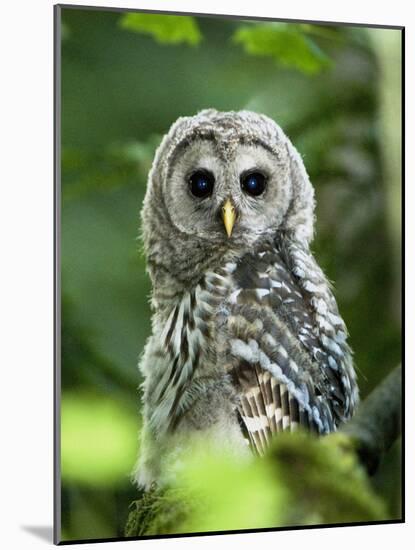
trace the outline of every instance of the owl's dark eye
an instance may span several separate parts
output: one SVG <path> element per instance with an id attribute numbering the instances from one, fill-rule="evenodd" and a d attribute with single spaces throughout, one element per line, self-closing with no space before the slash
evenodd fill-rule
<path id="1" fill-rule="evenodd" d="M 265 175 L 260 172 L 256 171 L 252 171 L 242 175 L 241 178 L 241 186 L 244 192 L 246 192 L 248 195 L 256 197 L 260 195 L 265 191 L 266 185 L 266 179 Z"/>
<path id="2" fill-rule="evenodd" d="M 207 170 L 198 170 L 189 176 L 189 185 L 191 193 L 196 197 L 203 198 L 208 196 L 212 193 L 214 185 L 214 177 L 212 173 Z"/>

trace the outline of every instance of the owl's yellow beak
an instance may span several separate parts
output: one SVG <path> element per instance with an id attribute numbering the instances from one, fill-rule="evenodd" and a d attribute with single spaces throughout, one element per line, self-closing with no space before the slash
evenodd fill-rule
<path id="1" fill-rule="evenodd" d="M 236 217 L 235 207 L 233 205 L 230 199 L 227 199 L 222 208 L 222 217 L 228 238 L 231 236 L 233 228 L 235 223 Z"/>

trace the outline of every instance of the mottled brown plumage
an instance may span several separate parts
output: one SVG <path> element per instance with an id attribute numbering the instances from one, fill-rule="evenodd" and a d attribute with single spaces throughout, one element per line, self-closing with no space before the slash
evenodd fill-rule
<path id="1" fill-rule="evenodd" d="M 309 250 L 314 220 L 314 192 L 299 154 L 277 124 L 265 116 L 245 111 L 224 113 L 208 110 L 175 122 L 159 147 L 150 174 L 142 214 L 144 243 L 149 273 L 153 284 L 152 302 L 153 310 L 152 334 L 147 343 L 140 365 L 143 375 L 144 428 L 136 478 L 139 485 L 148 486 L 154 481 L 169 482 L 183 449 L 203 443 L 231 450 L 237 456 L 245 455 L 251 449 L 260 454 L 265 452 L 272 437 L 284 430 L 309 429 L 321 434 L 329 433 L 353 414 L 358 395 L 351 355 L 346 339 L 347 332 L 327 280 Z"/>

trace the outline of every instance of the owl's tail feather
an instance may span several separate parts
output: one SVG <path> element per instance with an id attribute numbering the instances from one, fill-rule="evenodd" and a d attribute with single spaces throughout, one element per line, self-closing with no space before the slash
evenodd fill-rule
<path id="1" fill-rule="evenodd" d="M 287 386 L 281 383 L 267 371 L 257 365 L 253 366 L 249 363 L 239 364 L 238 369 L 233 374 L 235 381 L 241 389 L 239 412 L 248 433 L 252 448 L 260 455 L 264 454 L 274 436 L 284 431 L 295 431 L 299 425 L 309 430 L 311 425 L 308 413 L 289 392 Z"/>

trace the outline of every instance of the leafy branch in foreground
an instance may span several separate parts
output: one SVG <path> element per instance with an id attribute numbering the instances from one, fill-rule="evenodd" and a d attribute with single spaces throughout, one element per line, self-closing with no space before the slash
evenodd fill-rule
<path id="1" fill-rule="evenodd" d="M 125 533 L 127 537 L 174 533 L 248 529 L 300 525 L 342 523 L 387 519 L 387 512 L 384 502 L 373 490 L 367 472 L 372 473 L 383 452 L 389 448 L 400 433 L 401 374 L 399 366 L 364 402 L 355 418 L 338 432 L 321 438 L 302 432 L 279 435 L 265 457 L 237 464 L 232 457 L 222 455 L 208 456 L 195 452 L 186 460 L 174 485 L 162 490 L 155 487 L 132 503 Z"/>

